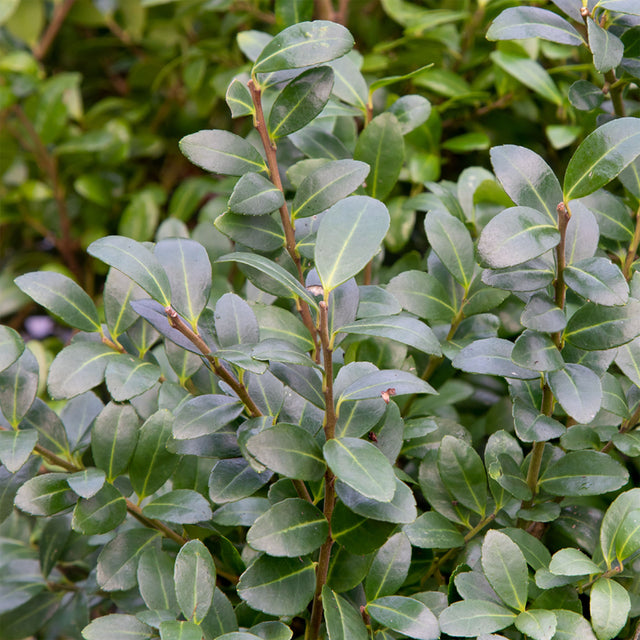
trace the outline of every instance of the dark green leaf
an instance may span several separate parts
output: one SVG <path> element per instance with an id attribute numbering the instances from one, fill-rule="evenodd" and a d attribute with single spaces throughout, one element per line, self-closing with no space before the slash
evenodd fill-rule
<path id="1" fill-rule="evenodd" d="M 506 209 L 490 220 L 483 230 L 478 245 L 478 250 L 485 263 L 492 268 L 501 268 L 515 266 L 543 254 L 557 245 L 560 240 L 560 235 L 555 225 L 551 223 L 547 215 L 529 207 L 520 206 Z"/>
<path id="2" fill-rule="evenodd" d="M 153 637 L 154 631 L 151 627 L 141 622 L 134 615 L 120 614 L 111 614 L 94 619 L 87 627 L 82 630 L 82 635 L 85 640 L 145 640 Z"/>
<path id="3" fill-rule="evenodd" d="M 267 482 L 272 474 L 269 470 L 262 473 L 256 472 L 244 458 L 231 458 L 233 459 L 220 460 L 216 462 L 211 471 L 208 483 L 210 497 L 213 502 L 219 504 L 230 502 L 250 496 Z"/>
<path id="4" fill-rule="evenodd" d="M 354 153 L 354 159 L 366 162 L 370 167 L 370 171 L 366 185 L 366 193 L 374 198 L 383 199 L 390 193 L 397 180 L 404 161 L 404 141 L 401 126 L 394 114 L 386 112 L 374 118 L 360 135 Z"/>
<path id="5" fill-rule="evenodd" d="M 565 267 L 564 276 L 567 286 L 583 297 L 594 303 L 609 306 L 626 304 L 629 296 L 629 288 L 620 268 L 607 259 L 600 257 L 582 259 Z"/>
<path id="6" fill-rule="evenodd" d="M 154 499 L 143 507 L 143 514 L 147 517 L 173 523 L 184 524 L 193 524 L 210 520 L 212 516 L 211 508 L 208 502 L 202 495 L 195 491 L 187 489 L 178 489 L 166 493 Z"/>
<path id="7" fill-rule="evenodd" d="M 327 521 L 323 514 L 313 505 L 299 498 L 290 498 L 277 503 L 257 519 L 247 533 L 247 541 L 253 548 L 265 552 L 271 556 L 283 557 L 293 557 L 305 555 L 320 547 L 327 537 L 329 529 Z"/>
<path id="8" fill-rule="evenodd" d="M 27 461 L 38 439 L 38 432 L 34 429 L 25 429 L 18 431 L 0 431 L 0 462 L 9 472 L 14 473 L 18 471 Z"/>
<path id="9" fill-rule="evenodd" d="M 467 372 L 478 373 L 521 379 L 531 379 L 538 376 L 534 372 L 517 365 L 512 361 L 511 356 L 514 346 L 512 342 L 499 338 L 485 338 L 473 342 L 459 351 L 453 360 L 453 366 Z"/>
<path id="10" fill-rule="evenodd" d="M 157 382 L 162 374 L 161 368 L 152 363 L 141 360 L 125 354 L 119 354 L 114 358 L 110 359 L 105 370 L 105 382 L 114 401 L 121 402 L 136 397 L 152 388 Z"/>
<path id="11" fill-rule="evenodd" d="M 430 549 L 446 549 L 464 546 L 464 538 L 455 526 L 447 519 L 436 511 L 431 511 L 421 515 L 411 524 L 405 526 L 403 530 L 407 535 L 413 546 Z"/>
<path id="12" fill-rule="evenodd" d="M 96 307 L 90 297 L 71 279 L 59 273 L 44 271 L 25 274 L 16 278 L 15 282 L 17 286 L 39 304 L 71 326 L 88 332 L 100 331 L 100 323 Z"/>
<path id="13" fill-rule="evenodd" d="M 67 484 L 67 475 L 63 473 L 50 473 L 27 480 L 20 488 L 15 497 L 15 506 L 28 514 L 42 516 L 50 516 L 66 509 L 75 504 L 77 498 Z"/>
<path id="14" fill-rule="evenodd" d="M 587 24 L 589 47 L 593 55 L 593 60 L 594 66 L 599 72 L 604 73 L 611 70 L 619 65 L 622 59 L 624 52 L 624 46 L 622 41 L 608 29 L 604 29 L 591 18 L 589 16 L 586 20 Z"/>
<path id="15" fill-rule="evenodd" d="M 626 623 L 631 605 L 628 592 L 621 584 L 609 578 L 601 578 L 593 584 L 590 595 L 590 616 L 592 626 L 599 640 L 608 640 L 617 636 Z"/>
<path id="16" fill-rule="evenodd" d="M 231 211 L 242 215 L 259 216 L 270 213 L 280 208 L 284 203 L 284 197 L 281 190 L 276 187 L 269 179 L 258 173 L 251 172 L 243 175 L 237 183 L 229 199 L 228 205 Z"/>
<path id="17" fill-rule="evenodd" d="M 528 588 L 528 572 L 525 558 L 518 546 L 505 534 L 499 531 L 493 530 L 486 533 L 482 548 L 482 565 L 484 573 L 492 587 L 506 604 L 522 612 L 526 607 Z"/>
<path id="18" fill-rule="evenodd" d="M 557 347 L 548 335 L 529 330 L 525 330 L 516 341 L 513 348 L 511 356 L 514 363 L 522 367 L 536 371 L 553 371 L 561 368 L 564 364 L 562 357 Z"/>
<path id="19" fill-rule="evenodd" d="M 640 154 L 640 121 L 635 118 L 620 118 L 603 124 L 592 133 L 582 142 L 569 161 L 565 174 L 564 189 L 565 201 L 589 195 L 612 180 Z"/>
<path id="20" fill-rule="evenodd" d="M 137 572 L 137 579 L 140 592 L 148 608 L 152 610 L 164 610 L 169 611 L 176 615 L 180 612 L 175 595 L 174 578 L 174 559 L 167 553 L 157 548 L 149 547 L 140 556 Z"/>
<path id="21" fill-rule="evenodd" d="M 502 606 L 488 600 L 468 599 L 449 606 L 441 615 L 439 619 L 441 631 L 452 636 L 473 637 L 498 631 L 514 623 L 517 614 Z"/>
<path id="22" fill-rule="evenodd" d="M 211 605 L 216 584 L 216 569 L 212 558 L 208 550 L 200 540 L 191 540 L 182 546 L 176 558 L 174 573 L 175 591 L 178 603 L 182 612 L 187 619 L 199 624 L 207 614 Z"/>
<path id="23" fill-rule="evenodd" d="M 336 23 L 318 20 L 296 24 L 282 31 L 266 45 L 258 57 L 252 70 L 253 74 L 284 70 L 316 65 L 338 58 L 347 53 L 354 46 L 353 38 L 347 29 Z"/>
<path id="24" fill-rule="evenodd" d="M 579 496 L 598 495 L 619 489 L 628 481 L 628 472 L 621 464 L 606 454 L 594 451 L 572 451 L 549 465 L 540 478 L 539 485 L 541 489 L 554 495 L 573 496 Z"/>
<path id="25" fill-rule="evenodd" d="M 230 110 L 233 118 L 249 115 L 253 115 L 255 109 L 253 103 L 250 92 L 244 83 L 238 78 L 234 78 L 234 80 L 230 83 L 226 93 L 225 99 Z"/>
<path id="26" fill-rule="evenodd" d="M 437 618 L 426 605 L 416 599 L 400 596 L 385 596 L 367 604 L 367 611 L 374 620 L 408 637 L 423 640 L 435 640 L 440 637 Z"/>
<path id="27" fill-rule="evenodd" d="M 24 350 L 24 342 L 16 331 L 6 326 L 0 326 L 0 371 L 4 370 L 18 359 Z"/>
<path id="28" fill-rule="evenodd" d="M 295 615 L 305 608 L 313 596 L 315 587 L 315 572 L 313 562 L 308 558 L 276 558 L 266 555 L 262 555 L 257 558 L 242 575 L 238 584 L 238 593 L 252 608 L 275 616 L 284 615 Z"/>
<path id="29" fill-rule="evenodd" d="M 608 568 L 612 566 L 615 560 L 622 562 L 635 553 L 640 547 L 640 489 L 635 488 L 621 494 L 611 503 L 602 521 L 600 532 L 600 544 L 603 556 Z"/>
<path id="30" fill-rule="evenodd" d="M 587 423 L 592 420 L 600 409 L 602 398 L 602 387 L 599 377 L 590 369 L 582 365 L 574 364 L 566 364 L 564 367 L 550 372 L 548 376 L 548 383 L 555 397 L 567 414 L 580 423 Z"/>
<path id="31" fill-rule="evenodd" d="M 565 328 L 567 320 L 564 313 L 549 296 L 541 293 L 535 294 L 529 299 L 521 316 L 521 323 L 526 327 L 532 330 L 550 333 L 561 331 Z"/>
<path id="32" fill-rule="evenodd" d="M 13 428 L 16 428 L 28 412 L 34 402 L 38 388 L 39 376 L 39 365 L 34 355 L 29 349 L 25 349 L 19 357 L 9 366 L 0 372 L 0 410 Z"/>
<path id="33" fill-rule="evenodd" d="M 610 349 L 624 344 L 632 340 L 640 334 L 640 302 L 632 298 L 626 305 L 613 307 L 603 306 L 588 302 L 578 309 L 568 321 L 564 336 L 567 341 L 576 347 L 589 351 Z"/>
<path id="34" fill-rule="evenodd" d="M 109 265 L 119 270 L 129 277 L 164 307 L 169 306 L 171 301 L 171 286 L 166 273 L 157 258 L 142 244 L 134 240 L 119 236 L 108 236 L 93 242 L 87 249 L 88 253 Z"/>
<path id="35" fill-rule="evenodd" d="M 404 582 L 408 574 L 411 562 L 411 544 L 405 533 L 399 532 L 390 538 L 377 552 L 370 566 L 365 583 L 365 594 L 369 602 L 381 597 L 394 594 Z"/>
<path id="36" fill-rule="evenodd" d="M 382 502 L 365 496 L 341 481 L 336 482 L 336 493 L 343 503 L 356 514 L 364 517 L 386 522 L 403 523 L 409 523 L 415 520 L 417 513 L 415 499 L 409 487 L 397 478 L 395 478 L 396 488 L 392 501 Z"/>
<path id="37" fill-rule="evenodd" d="M 333 439 L 326 442 L 323 449 L 325 459 L 333 472 L 338 478 L 363 495 L 384 502 L 388 502 L 392 500 L 396 489 L 395 478 L 391 465 L 381 452 L 371 443 L 355 438 L 343 438 L 339 440 Z"/>
<path id="38" fill-rule="evenodd" d="M 204 634 L 205 640 L 212 640 L 223 636 L 224 633 L 230 633 L 237 630 L 238 626 L 233 607 L 222 591 L 217 587 L 215 588 L 212 604 L 207 615 L 203 620 L 201 624 Z"/>
<path id="39" fill-rule="evenodd" d="M 369 636 L 361 616 L 350 603 L 333 591 L 325 584 L 322 590 L 322 599 L 325 619 L 329 640 L 368 640 Z"/>
<path id="40" fill-rule="evenodd" d="M 78 501 L 74 510 L 72 524 L 73 529 L 85 535 L 94 535 L 106 533 L 114 529 L 125 519 L 127 512 L 125 499 L 120 492 L 113 485 L 106 483 L 94 496 L 87 499 L 83 498 Z"/>
<path id="41" fill-rule="evenodd" d="M 212 433 L 224 427 L 241 414 L 243 408 L 236 398 L 229 396 L 212 394 L 208 394 L 192 398 L 181 404 L 175 413 L 175 420 L 173 424 L 173 437 L 180 439 L 191 439 Z"/>
<path id="42" fill-rule="evenodd" d="M 330 96 L 334 78 L 332 68 L 324 66 L 310 69 L 300 74 L 286 86 L 278 96 L 271 109 L 268 122 L 268 131 L 271 139 L 277 139 L 288 135 L 300 129 L 309 123 L 323 110 Z"/>
<path id="43" fill-rule="evenodd" d="M 336 408 L 339 413 L 341 403 L 354 400 L 382 397 L 386 401 L 389 397 L 417 393 L 424 393 L 431 394 L 436 392 L 430 385 L 408 371 L 387 369 L 389 370 L 377 371 L 360 377 L 346 388 L 341 394 Z"/>
<path id="44" fill-rule="evenodd" d="M 366 518 L 358 515 L 345 506 L 342 502 L 337 501 L 332 518 L 331 528 L 333 539 L 351 553 L 360 555 L 371 553 L 381 547 L 394 531 L 398 525 L 388 522 L 383 522 Z"/>
<path id="45" fill-rule="evenodd" d="M 584 40 L 572 25 L 565 19 L 549 10 L 533 7 L 514 7 L 502 11 L 490 26 L 486 37 L 490 40 L 515 40 L 529 38 L 539 38 L 562 44 L 577 46 L 584 44 Z"/>
<path id="46" fill-rule="evenodd" d="M 207 171 L 226 175 L 241 176 L 248 172 L 266 172 L 267 168 L 264 160 L 254 146 L 239 136 L 224 130 L 202 130 L 182 138 L 179 143 L 180 149 L 189 161 Z"/>

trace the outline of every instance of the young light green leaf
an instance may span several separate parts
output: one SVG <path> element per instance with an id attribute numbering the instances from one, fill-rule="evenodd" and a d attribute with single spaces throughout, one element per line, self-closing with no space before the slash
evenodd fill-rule
<path id="1" fill-rule="evenodd" d="M 386 596 L 375 600 L 367 605 L 367 611 L 374 620 L 398 632 L 402 635 L 420 640 L 436 640 L 440 636 L 437 618 L 425 604 L 416 599 L 402 596 Z"/>
<path id="2" fill-rule="evenodd" d="M 488 267 L 495 268 L 501 268 L 515 266 L 539 256 L 556 246 L 560 240 L 560 235 L 555 225 L 546 214 L 526 206 L 519 206 L 506 209 L 490 220 L 482 231 L 478 245 L 478 252 Z"/>
<path id="3" fill-rule="evenodd" d="M 366 193 L 374 198 L 383 199 L 390 193 L 398 178 L 404 161 L 404 140 L 401 128 L 396 116 L 388 112 L 375 117 L 368 125 L 360 135 L 354 153 L 354 159 L 365 162 L 371 167 L 366 186 Z"/>
<path id="4" fill-rule="evenodd" d="M 71 279 L 59 273 L 46 271 L 39 271 L 25 274 L 16 278 L 15 282 L 17 286 L 39 304 L 71 326 L 89 332 L 100 331 L 100 323 L 96 307 L 90 297 Z"/>
<path id="5" fill-rule="evenodd" d="M 107 236 L 92 243 L 87 249 L 88 253 L 122 272 L 142 288 L 155 300 L 165 307 L 169 306 L 171 302 L 171 286 L 166 273 L 157 258 L 142 244 L 134 240 L 120 236 Z"/>
<path id="6" fill-rule="evenodd" d="M 191 540 L 182 546 L 176 558 L 174 573 L 175 590 L 177 601 L 185 618 L 199 624 L 207 614 L 211 605 L 216 584 L 216 569 L 211 555 L 205 545 L 199 540 Z"/>
<path id="7" fill-rule="evenodd" d="M 357 438 L 343 438 L 339 440 L 334 438 L 326 442 L 323 449 L 324 457 L 332 471 L 338 478 L 363 495 L 385 503 L 392 500 L 396 490 L 395 477 L 392 467 L 386 458 L 373 444 Z"/>
<path id="8" fill-rule="evenodd" d="M 295 24 L 282 31 L 266 45 L 256 60 L 252 70 L 253 74 L 270 72 L 316 65 L 336 59 L 346 54 L 353 47 L 354 41 L 349 31 L 338 23 L 320 20 Z"/>
<path id="9" fill-rule="evenodd" d="M 268 125 L 269 136 L 273 140 L 286 136 L 302 128 L 310 122 L 323 110 L 330 96 L 334 80 L 332 67 L 323 66 L 310 69 L 302 73 L 291 81 L 279 94 L 270 111 Z"/>
<path id="10" fill-rule="evenodd" d="M 241 176 L 248 172 L 266 172 L 267 168 L 264 160 L 256 149 L 249 142 L 237 135 L 223 130 L 202 130 L 184 137 L 179 142 L 181 152 L 194 164 L 208 171 L 225 175 Z"/>
<path id="11" fill-rule="evenodd" d="M 571 158 L 567 166 L 563 188 L 565 202 L 591 194 L 612 180 L 640 154 L 640 122 L 637 118 L 623 117 L 608 122 L 599 127 L 582 142 Z"/>
<path id="12" fill-rule="evenodd" d="M 329 209 L 322 218 L 317 235 L 315 249 L 315 264 L 326 295 L 334 289 L 361 271 L 377 252 L 389 226 L 389 214 L 384 204 L 367 196 L 351 196 L 340 201 Z"/>
<path id="13" fill-rule="evenodd" d="M 333 591 L 325 584 L 322 590 L 322 599 L 325 619 L 329 640 L 368 640 L 369 636 L 361 616 L 349 602 Z"/>
<path id="14" fill-rule="evenodd" d="M 442 262 L 458 283 L 468 291 L 472 280 L 475 267 L 475 261 L 473 243 L 470 233 L 461 221 L 445 211 L 437 210 L 431 210 L 425 218 L 424 226 L 429 243 Z"/>
<path id="15" fill-rule="evenodd" d="M 640 489 L 635 488 L 621 494 L 612 502 L 604 516 L 600 530 L 600 544 L 603 556 L 608 568 L 612 567 L 614 561 L 623 562 L 640 548 Z"/>
<path id="16" fill-rule="evenodd" d="M 257 519 L 247 533 L 247 541 L 253 548 L 276 557 L 293 557 L 305 555 L 320 547 L 327 537 L 329 529 L 327 520 L 319 509 L 313 505 L 299 498 L 290 498 L 277 503 Z"/>

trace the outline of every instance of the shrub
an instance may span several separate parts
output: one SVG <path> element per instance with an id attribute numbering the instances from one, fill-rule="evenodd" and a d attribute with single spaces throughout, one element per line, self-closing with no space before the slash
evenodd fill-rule
<path id="1" fill-rule="evenodd" d="M 427 69 L 366 81 L 349 30 L 335 21 L 294 21 L 274 36 L 251 30 L 239 39 L 251 65 L 230 80 L 225 97 L 233 117 L 254 123 L 247 136 L 224 129 L 203 129 L 180 139 L 180 150 L 194 165 L 228 179 L 203 183 L 215 196 L 201 223 L 192 228 L 171 220 L 143 239 L 111 234 L 89 243 L 87 253 L 108 269 L 101 301 L 59 271 L 32 271 L 16 277 L 16 287 L 76 332 L 50 363 L 40 342 L 28 343 L 10 326 L 0 326 L 0 565 L 0 626 L 3 638 L 179 638 L 240 640 L 295 637 L 339 639 L 473 637 L 590 638 L 630 637 L 639 614 L 636 570 L 640 490 L 633 487 L 639 443 L 640 282 L 636 271 L 640 229 L 640 119 L 626 114 L 637 111 L 637 2 L 605 0 L 581 10 L 582 2 L 557 2 L 568 18 L 544 8 L 516 6 L 496 13 L 487 37 L 507 41 L 493 51 L 490 62 L 575 117 L 581 107 L 595 125 L 554 171 L 539 153 L 511 142 L 490 148 L 492 170 L 469 165 L 456 181 L 437 180 L 439 149 L 420 147 L 438 129 L 439 113 L 423 94 L 388 95 L 377 105 L 375 91 L 433 75 Z M 564 55 L 590 57 L 587 74 L 567 91 L 572 108 L 542 65 L 508 40 L 542 38 Z M 441 17 L 447 26 L 457 18 L 402 2 L 385 0 L 384 11 L 406 27 L 404 43 L 425 36 L 421 19 Z M 480 3 L 466 23 L 464 57 L 473 60 L 473 34 L 492 3 Z M 407 251 L 419 226 L 425 229 L 427 250 Z"/>

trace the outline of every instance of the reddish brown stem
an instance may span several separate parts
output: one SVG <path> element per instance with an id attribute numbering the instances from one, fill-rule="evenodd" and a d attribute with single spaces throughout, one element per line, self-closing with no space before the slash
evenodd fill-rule
<path id="1" fill-rule="evenodd" d="M 52 19 L 44 33 L 41 39 L 33 49 L 34 56 L 39 60 L 43 59 L 51 46 L 67 15 L 75 2 L 75 0 L 65 0 L 60 4 L 56 5 L 53 14 Z"/>
<path id="2" fill-rule="evenodd" d="M 640 244 L 640 206 L 636 213 L 636 224 L 634 234 L 628 249 L 623 268 L 623 274 L 628 281 L 632 278 L 632 265 L 636 258 L 637 251 Z"/>

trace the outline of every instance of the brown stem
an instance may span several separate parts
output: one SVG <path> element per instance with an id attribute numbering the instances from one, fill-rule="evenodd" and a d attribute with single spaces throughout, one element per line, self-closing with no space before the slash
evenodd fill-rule
<path id="1" fill-rule="evenodd" d="M 614 112 L 618 117 L 624 117 L 626 113 L 622 94 L 624 85 L 617 82 L 617 79 L 613 70 L 610 70 L 604 74 L 605 84 L 603 88 L 603 93 L 609 93 L 611 99 Z"/>
<path id="2" fill-rule="evenodd" d="M 315 12 L 317 15 L 318 19 L 325 20 L 329 20 L 333 21 L 335 18 L 335 13 L 333 5 L 331 0 L 315 0 Z"/>
<path id="3" fill-rule="evenodd" d="M 40 40 L 33 49 L 33 53 L 37 60 L 42 60 L 45 56 L 53 42 L 67 15 L 76 0 L 65 0 L 60 4 L 56 5 L 53 14 L 52 19 Z"/>
<path id="4" fill-rule="evenodd" d="M 280 191 L 284 192 L 276 155 L 276 145 L 269 137 L 261 102 L 261 90 L 252 77 L 247 84 L 249 89 L 255 109 L 254 120 L 254 125 L 260 136 L 266 156 L 270 178 L 274 184 Z M 304 288 L 305 283 L 301 260 L 296 247 L 295 230 L 291 220 L 286 201 L 279 210 L 285 237 L 285 247 L 296 267 L 299 281 Z M 318 353 L 318 340 L 314 322 L 307 303 L 301 300 L 297 300 L 297 307 L 304 323 L 313 339 L 315 352 Z"/>
<path id="5" fill-rule="evenodd" d="M 311 615 L 305 638 L 307 640 L 317 640 L 323 615 L 322 589 L 327 580 L 331 550 L 333 543 L 331 528 L 331 519 L 336 500 L 336 496 L 334 487 L 335 477 L 329 468 L 325 472 L 325 492 L 323 513 L 329 524 L 329 533 L 320 550 L 318 563 L 316 571 L 316 586 L 314 595 Z M 320 310 L 320 335 L 324 359 L 323 386 L 326 407 L 325 412 L 324 426 L 325 436 L 327 441 L 335 437 L 335 429 L 337 418 L 334 407 L 333 390 L 333 371 L 332 352 L 328 329 L 328 311 L 326 301 L 319 302 Z"/>
<path id="6" fill-rule="evenodd" d="M 313 504 L 313 500 L 305 484 L 302 480 L 297 480 L 293 479 L 292 482 L 297 492 L 299 497 L 304 500 Z"/>
<path id="7" fill-rule="evenodd" d="M 564 281 L 564 271 L 566 264 L 565 254 L 566 232 L 571 213 L 563 201 L 557 205 L 558 223 L 558 228 L 560 235 L 560 241 L 556 248 L 556 277 L 554 285 L 555 291 L 555 303 L 560 309 L 564 309 L 566 291 L 566 287 Z M 554 341 L 559 349 L 562 345 L 562 332 L 559 332 L 554 335 Z"/>
<path id="8" fill-rule="evenodd" d="M 335 21 L 346 27 L 348 20 L 349 4 L 349 0 L 339 0 L 339 6 L 338 10 L 335 15 Z"/>
<path id="9" fill-rule="evenodd" d="M 640 206 L 636 213 L 636 224 L 634 234 L 629 246 L 623 268 L 623 274 L 628 282 L 632 276 L 631 268 L 636 256 L 638 248 L 640 244 Z"/>
<path id="10" fill-rule="evenodd" d="M 11 108 L 29 136 L 36 162 L 41 171 L 46 174 L 53 190 L 53 195 L 57 205 L 59 217 L 61 237 L 55 243 L 65 262 L 80 283 L 84 282 L 84 274 L 77 263 L 74 251 L 74 244 L 71 234 L 71 224 L 66 203 L 64 188 L 59 179 L 56 160 L 49 152 L 32 123 L 25 113 L 21 106 L 16 104 Z"/>
<path id="11" fill-rule="evenodd" d="M 640 403 L 632 415 L 632 416 L 623 422 L 619 430 L 619 433 L 626 433 L 630 431 L 636 427 L 640 421 Z M 613 446 L 613 442 L 614 441 L 610 440 L 602 447 L 601 451 L 605 453 L 609 451 Z"/>
<path id="12" fill-rule="evenodd" d="M 169 324 L 190 340 L 202 353 L 210 364 L 213 371 L 218 377 L 229 385 L 238 396 L 249 412 L 252 417 L 258 417 L 263 414 L 250 396 L 245 385 L 234 378 L 233 375 L 222 366 L 212 353 L 205 341 L 186 324 L 173 308 L 169 306 L 165 310 Z"/>

